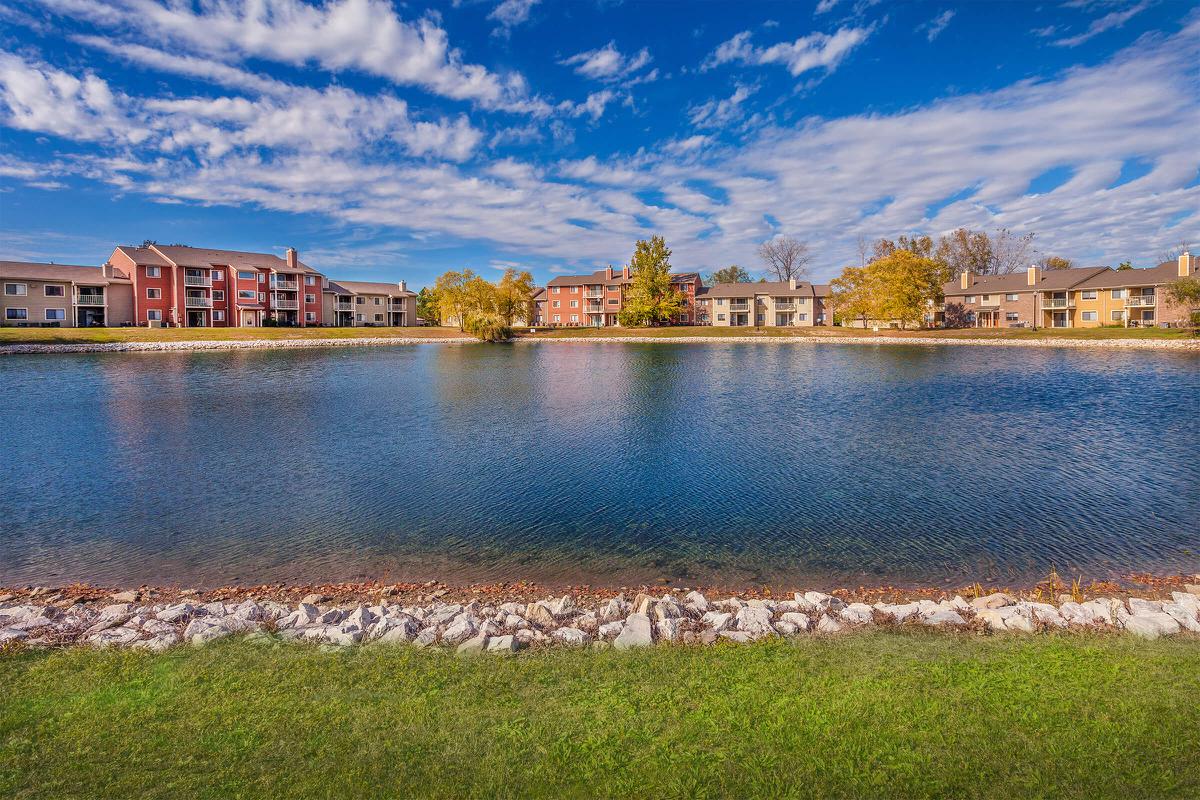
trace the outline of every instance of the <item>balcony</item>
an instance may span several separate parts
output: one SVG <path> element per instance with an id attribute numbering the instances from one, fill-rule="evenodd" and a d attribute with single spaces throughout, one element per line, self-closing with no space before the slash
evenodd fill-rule
<path id="1" fill-rule="evenodd" d="M 406 311 L 406 304 L 402 302 L 398 303 L 393 303 L 389 304 L 389 312 L 402 312 Z"/>
<path id="2" fill-rule="evenodd" d="M 87 294 L 82 293 L 77 296 L 75 301 L 77 305 L 105 305 L 105 296 L 102 294 L 87 293 Z"/>
<path id="3" fill-rule="evenodd" d="M 1125 303 L 1126 307 L 1133 308 L 1139 307 L 1143 308 L 1150 307 L 1154 307 L 1156 303 L 1156 297 L 1153 295 L 1129 295 L 1126 299 Z"/>
<path id="4" fill-rule="evenodd" d="M 353 305 L 349 302 L 342 302 L 340 301 L 335 304 L 335 311 L 349 312 L 353 311 Z"/>
<path id="5" fill-rule="evenodd" d="M 775 311 L 794 311 L 796 307 L 795 303 L 791 301 L 776 301 L 774 305 Z"/>
<path id="6" fill-rule="evenodd" d="M 729 308 L 730 312 L 745 312 L 749 311 L 749 305 L 748 301 L 743 301 L 739 302 L 731 302 Z"/>
<path id="7" fill-rule="evenodd" d="M 604 298 L 604 294 L 602 290 L 601 291 L 593 290 L 587 290 L 584 295 L 584 299 L 589 300 L 600 300 Z"/>
<path id="8" fill-rule="evenodd" d="M 209 308 L 212 306 L 212 302 L 211 298 L 204 296 L 187 296 L 185 299 L 185 307 L 190 308 Z"/>
<path id="9" fill-rule="evenodd" d="M 298 302 L 295 300 L 276 298 L 272 298 L 272 307 L 281 310 L 298 310 L 299 306 Z"/>
<path id="10" fill-rule="evenodd" d="M 293 291 L 298 289 L 298 282 L 293 280 L 272 279 L 270 286 L 274 290 L 280 290 Z"/>
<path id="11" fill-rule="evenodd" d="M 206 287 L 211 286 L 211 278 L 207 276 L 191 275 L 185 275 L 185 286 L 197 286 Z"/>
<path id="12" fill-rule="evenodd" d="M 1043 301 L 1043 307 L 1045 310 L 1066 309 L 1075 307 L 1075 300 L 1068 298 L 1045 298 Z"/>

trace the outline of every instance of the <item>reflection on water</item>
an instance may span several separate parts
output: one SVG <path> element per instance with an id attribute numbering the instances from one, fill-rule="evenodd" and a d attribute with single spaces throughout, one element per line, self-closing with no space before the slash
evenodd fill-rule
<path id="1" fill-rule="evenodd" d="M 559 344 L 504 346 L 432 346 L 302 351 L 23 357 L 0 359 L 3 483 L 0 487 L 0 582 L 204 583 L 352 578 L 638 582 L 660 578 L 727 583 L 1025 580 L 1050 568 L 1096 576 L 1133 570 L 1196 571 L 1200 555 L 1200 359 L 1193 355 L 998 348 L 926 348 L 718 344 L 686 345 Z"/>

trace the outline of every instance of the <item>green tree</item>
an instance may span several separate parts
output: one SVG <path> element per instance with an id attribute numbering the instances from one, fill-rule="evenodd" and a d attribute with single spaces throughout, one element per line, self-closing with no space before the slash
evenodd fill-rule
<path id="1" fill-rule="evenodd" d="M 417 295 L 416 301 L 417 315 L 423 319 L 427 324 L 436 325 L 441 323 L 441 316 L 438 307 L 438 303 L 436 291 L 429 287 L 422 287 Z"/>
<path id="2" fill-rule="evenodd" d="M 1189 326 L 1193 328 L 1193 333 L 1200 333 L 1200 283 L 1200 279 L 1190 276 L 1178 278 L 1165 286 L 1164 291 L 1165 297 L 1173 304 L 1181 306 L 1188 310 L 1187 318 Z"/>
<path id="3" fill-rule="evenodd" d="M 460 271 L 449 271 L 436 278 L 434 290 L 437 304 L 439 319 L 443 322 L 455 325 L 464 331 L 465 315 L 469 304 L 466 287 L 477 277 L 471 269 Z"/>
<path id="4" fill-rule="evenodd" d="M 708 277 L 707 283 L 711 286 L 721 284 L 746 283 L 751 282 L 752 278 L 748 271 L 738 265 L 731 265 L 713 272 Z"/>
<path id="5" fill-rule="evenodd" d="M 671 282 L 670 250 L 661 236 L 655 236 L 648 240 L 637 240 L 633 257 L 630 262 L 632 282 L 626 294 L 624 307 L 619 316 L 621 324 L 632 327 L 667 323 L 682 310 L 682 297 Z"/>
<path id="6" fill-rule="evenodd" d="M 1119 271 L 1131 270 L 1133 267 L 1130 261 L 1127 260 L 1120 263 L 1117 269 Z"/>
<path id="7" fill-rule="evenodd" d="M 534 286 L 532 274 L 528 271 L 519 272 L 512 268 L 507 268 L 497 286 L 496 297 L 497 312 L 506 326 L 512 326 L 517 319 L 532 322 L 532 301 Z"/>
<path id="8" fill-rule="evenodd" d="M 871 277 L 868 265 L 861 267 L 846 267 L 840 276 L 831 282 L 831 300 L 836 321 L 843 323 L 858 319 L 865 328 L 869 319 L 878 318 L 876 311 L 876 294 L 871 284 Z"/>
<path id="9" fill-rule="evenodd" d="M 890 256 L 872 263 L 866 268 L 870 274 L 869 284 L 874 288 L 877 319 L 898 320 L 902 329 L 910 324 L 920 324 L 929 308 L 942 297 L 942 267 L 932 259 L 919 256 L 908 250 L 898 250 Z"/>
<path id="10" fill-rule="evenodd" d="M 1042 268 L 1049 271 L 1069 269 L 1074 266 L 1074 262 L 1070 259 L 1058 256 L 1050 256 L 1042 260 L 1041 264 Z"/>

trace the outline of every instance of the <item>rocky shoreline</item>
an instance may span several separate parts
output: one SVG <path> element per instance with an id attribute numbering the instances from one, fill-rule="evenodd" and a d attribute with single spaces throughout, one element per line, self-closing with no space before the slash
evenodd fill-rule
<path id="1" fill-rule="evenodd" d="M 115 647 L 161 652 L 175 646 L 196 646 L 235 636 L 266 642 L 296 642 L 331 648 L 371 644 L 450 649 L 460 653 L 503 653 L 557 646 L 625 649 L 664 644 L 705 646 L 720 642 L 747 643 L 766 638 L 840 634 L 875 627 L 916 627 L 984 634 L 1006 632 L 1029 634 L 1051 631 L 1124 633 L 1153 640 L 1162 636 L 1200 634 L 1200 584 L 1174 579 L 1151 580 L 1142 597 L 1126 596 L 1114 585 L 1093 585 L 1088 592 L 1110 590 L 1088 598 L 1077 586 L 1068 594 L 1045 596 L 1041 587 L 1028 592 L 989 591 L 975 586 L 969 597 L 930 590 L 907 593 L 889 589 L 834 592 L 797 591 L 781 599 L 758 592 L 720 595 L 684 588 L 663 593 L 587 590 L 534 599 L 540 588 L 532 584 L 455 590 L 436 583 L 383 586 L 376 584 L 345 585 L 335 594 L 313 591 L 295 601 L 295 590 L 279 586 L 208 591 L 139 589 L 114 592 L 79 586 L 51 589 L 33 587 L 0 593 L 0 648 Z"/>
<path id="2" fill-rule="evenodd" d="M 1200 352 L 1200 339 L 1180 340 L 1146 339 L 1064 339 L 1058 338 L 1022 339 L 914 336 L 910 337 L 885 335 L 871 336 L 829 335 L 775 336 L 598 336 L 518 337 L 512 342 L 523 344 L 557 343 L 716 344 L 722 343 L 823 344 L 855 345 L 1040 347 L 1079 349 L 1145 349 Z M 372 346 L 402 346 L 432 344 L 479 344 L 477 339 L 469 337 L 428 338 L 418 337 L 349 337 L 322 339 L 222 340 L 205 341 L 0 344 L 0 355 L 216 351 Z"/>

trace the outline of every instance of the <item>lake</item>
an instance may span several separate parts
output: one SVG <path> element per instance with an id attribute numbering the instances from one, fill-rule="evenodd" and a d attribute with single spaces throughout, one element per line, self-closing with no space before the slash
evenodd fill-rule
<path id="1" fill-rule="evenodd" d="M 83 580 L 111 585 L 343 580 L 366 576 L 391 580 L 506 581 L 632 585 L 656 580 L 725 585 L 960 584 L 967 581 L 1030 582 L 1051 570 L 1092 578 L 1144 571 L 1200 572 L 1200 355 L 1165 352 L 1023 348 L 741 344 L 548 344 L 436 345 L 206 353 L 15 356 L 0 358 L 0 466 L 0 584 L 54 584 Z"/>

